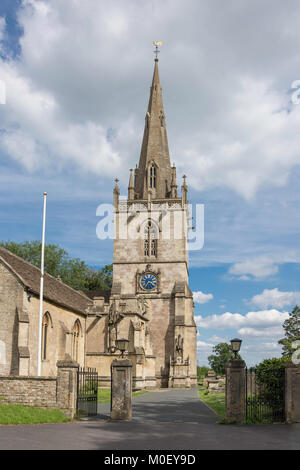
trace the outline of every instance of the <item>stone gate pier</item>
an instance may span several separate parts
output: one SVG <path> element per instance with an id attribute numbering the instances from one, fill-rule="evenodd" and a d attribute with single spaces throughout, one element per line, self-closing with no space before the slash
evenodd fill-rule
<path id="1" fill-rule="evenodd" d="M 295 364 L 291 361 L 287 361 L 285 365 L 285 408 L 286 422 L 291 423 L 300 422 L 300 364 Z"/>

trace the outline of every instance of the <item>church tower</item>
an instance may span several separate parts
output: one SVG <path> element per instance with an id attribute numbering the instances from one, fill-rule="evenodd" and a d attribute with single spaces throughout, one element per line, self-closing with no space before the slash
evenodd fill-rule
<path id="1" fill-rule="evenodd" d="M 188 284 L 188 261 L 187 234 L 189 218 L 187 203 L 188 186 L 184 175 L 179 197 L 176 179 L 176 166 L 171 166 L 158 64 L 158 58 L 156 57 L 148 107 L 146 112 L 144 132 L 139 162 L 135 170 L 130 170 L 127 200 L 121 198 L 117 179 L 113 193 L 115 234 L 113 262 L 113 283 L 106 325 L 106 354 L 115 354 L 115 338 L 128 337 L 129 342 L 128 356 L 134 363 L 134 387 L 139 388 L 166 387 L 197 387 L 196 368 L 196 327 L 194 319 L 192 293 Z"/>

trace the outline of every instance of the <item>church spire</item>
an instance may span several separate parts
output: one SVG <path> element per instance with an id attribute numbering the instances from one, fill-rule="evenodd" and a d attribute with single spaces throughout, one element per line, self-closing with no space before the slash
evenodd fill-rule
<path id="1" fill-rule="evenodd" d="M 159 199 L 171 197 L 172 171 L 170 161 L 164 111 L 162 99 L 162 88 L 160 84 L 157 53 L 156 54 L 152 83 L 150 91 L 150 96 L 145 121 L 144 133 L 139 163 L 138 169 L 136 170 L 135 187 L 135 193 L 137 198 L 142 199 L 147 199 L 149 189 L 151 189 L 152 199 Z"/>

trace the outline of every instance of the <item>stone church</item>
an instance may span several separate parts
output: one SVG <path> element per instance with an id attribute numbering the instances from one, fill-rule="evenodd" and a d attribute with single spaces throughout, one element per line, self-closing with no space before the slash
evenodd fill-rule
<path id="1" fill-rule="evenodd" d="M 127 200 L 121 199 L 117 179 L 113 193 L 115 238 L 114 243 L 113 268 L 113 284 L 109 300 L 102 297 L 93 296 L 94 304 L 88 315 L 86 364 L 91 367 L 96 367 L 104 384 L 109 382 L 111 361 L 118 353 L 115 342 L 117 337 L 129 339 L 129 347 L 128 356 L 134 364 L 133 379 L 135 388 L 176 387 L 196 387 L 196 327 L 194 319 L 193 296 L 188 284 L 188 262 L 187 233 L 189 221 L 186 177 L 184 176 L 180 197 L 176 180 L 176 166 L 171 166 L 157 57 L 156 57 L 139 163 L 135 170 L 130 170 Z"/>
<path id="2" fill-rule="evenodd" d="M 194 319 L 193 296 L 188 284 L 188 260 L 187 235 L 189 220 L 186 177 L 184 175 L 180 197 L 176 179 L 176 166 L 171 167 L 157 58 L 156 58 L 139 162 L 135 170 L 130 170 L 127 201 L 121 198 L 117 180 L 113 191 L 114 223 L 113 283 L 111 291 L 76 292 L 57 278 L 45 274 L 42 344 L 42 376 L 52 376 L 56 374 L 56 362 L 67 354 L 82 366 L 97 368 L 101 386 L 110 386 L 110 367 L 112 360 L 121 355 L 116 346 L 117 338 L 129 339 L 127 356 L 133 363 L 133 385 L 135 389 L 163 387 L 193 387 L 197 385 L 196 327 Z M 39 289 L 40 270 L 0 247 L 0 375 L 18 375 L 35 376 L 37 372 Z"/>
<path id="3" fill-rule="evenodd" d="M 25 261 L 2 247 L 0 247 L 0 376 L 37 376 L 39 308 L 40 278 L 40 269 Z M 84 366 L 85 362 L 87 309 L 93 303 L 84 294 L 74 290 L 59 280 L 45 273 L 44 282 L 43 314 L 42 323 L 42 345 L 41 372 L 43 376 L 55 376 L 57 372 L 56 364 L 58 360 L 64 359 L 66 354 L 70 355 L 79 365 Z"/>

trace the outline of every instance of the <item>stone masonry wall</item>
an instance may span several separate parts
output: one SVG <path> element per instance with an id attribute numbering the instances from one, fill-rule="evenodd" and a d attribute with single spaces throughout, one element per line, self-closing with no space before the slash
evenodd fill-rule
<path id="1" fill-rule="evenodd" d="M 18 361 L 19 357 L 18 352 L 18 311 L 22 311 L 23 295 L 23 288 L 12 273 L 3 265 L 0 262 L 0 347 L 0 374 L 5 375 L 16 375 L 19 373 L 18 366 Z"/>
<path id="2" fill-rule="evenodd" d="M 25 406 L 31 406 L 41 408 L 59 408 L 67 417 L 72 419 L 76 413 L 77 391 L 77 378 L 78 364 L 67 354 L 64 360 L 57 362 L 57 377 L 0 376 L 0 404 L 21 404 Z"/>
<path id="3" fill-rule="evenodd" d="M 44 299 L 43 306 L 43 313 L 49 312 L 51 318 L 51 322 L 47 337 L 47 360 L 42 362 L 42 376 L 56 376 L 56 362 L 64 358 L 66 353 L 71 354 L 72 330 L 76 320 L 79 320 L 81 327 L 81 332 L 79 338 L 79 348 L 77 361 L 83 368 L 85 361 L 85 319 L 84 315 L 78 314 L 51 303 Z M 30 365 L 28 375 L 34 376 L 37 374 L 38 340 L 39 297 L 32 296 L 29 303 L 24 298 L 24 307 L 27 309 L 30 322 L 29 327 L 28 343 L 30 354 Z"/>
<path id="4" fill-rule="evenodd" d="M 42 408 L 55 408 L 57 402 L 56 398 L 57 390 L 57 379 L 53 377 L 0 377 L 0 404 L 22 404 L 26 406 L 32 406 Z"/>

